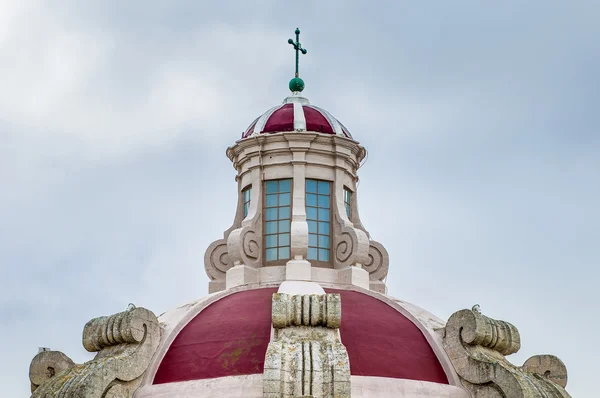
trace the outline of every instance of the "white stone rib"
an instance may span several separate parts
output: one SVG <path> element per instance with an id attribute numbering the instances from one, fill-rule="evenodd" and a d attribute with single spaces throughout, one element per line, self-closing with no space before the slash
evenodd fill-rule
<path id="1" fill-rule="evenodd" d="M 294 130 L 297 131 L 306 131 L 306 120 L 302 104 L 298 102 L 294 102 L 293 104 L 294 118 Z"/>

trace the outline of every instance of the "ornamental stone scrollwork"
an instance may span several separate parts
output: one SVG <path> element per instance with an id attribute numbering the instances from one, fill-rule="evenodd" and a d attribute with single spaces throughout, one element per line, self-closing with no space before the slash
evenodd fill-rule
<path id="1" fill-rule="evenodd" d="M 531 357 L 521 368 L 512 364 L 504 357 L 520 350 L 520 336 L 517 328 L 507 322 L 492 319 L 483 315 L 475 308 L 472 310 L 461 310 L 452 315 L 446 324 L 443 346 L 463 384 L 477 398 L 494 398 L 498 397 L 515 398 L 566 398 L 571 396 L 564 390 L 567 379 L 566 368 L 558 358 L 551 355 L 542 355 Z"/>
<path id="2" fill-rule="evenodd" d="M 273 341 L 269 344 L 266 355 L 263 378 L 263 394 L 264 398 L 287 397 L 302 397 L 306 396 L 339 398 L 350 397 L 350 368 L 348 354 L 339 337 L 339 328 L 341 321 L 341 299 L 339 294 L 309 295 L 289 295 L 282 293 L 274 293 L 272 302 Z"/>
<path id="3" fill-rule="evenodd" d="M 230 263 L 234 265 L 242 264 L 256 268 L 260 267 L 262 255 L 262 224 L 261 213 L 257 212 L 253 218 L 249 220 L 244 220 L 242 227 L 231 231 L 227 240 L 227 251 L 229 254 Z"/>
<path id="4" fill-rule="evenodd" d="M 363 268 L 369 272 L 369 277 L 371 281 L 383 281 L 387 276 L 389 269 L 389 256 L 386 249 L 381 243 L 374 241 L 370 241 L 368 256 L 368 261 L 364 264 Z"/>
<path id="5" fill-rule="evenodd" d="M 335 268 L 342 268 L 357 264 L 365 265 L 369 260 L 369 239 L 367 234 L 361 230 L 345 224 L 337 213 L 335 219 L 334 230 L 336 231 L 334 239 L 335 251 Z"/>
<path id="6" fill-rule="evenodd" d="M 226 271 L 231 268 L 231 263 L 227 249 L 227 243 L 225 239 L 221 239 L 212 243 L 206 250 L 204 260 L 206 273 L 212 281 L 225 280 Z"/>
<path id="7" fill-rule="evenodd" d="M 32 398 L 123 398 L 132 397 L 158 346 L 160 337 L 160 327 L 156 317 L 150 310 L 133 307 L 129 310 L 111 316 L 95 318 L 86 324 L 83 334 L 83 344 L 87 351 L 98 352 L 94 359 L 83 364 L 75 364 L 65 354 L 55 351 L 43 351 L 34 357 L 30 366 L 30 375 Z"/>

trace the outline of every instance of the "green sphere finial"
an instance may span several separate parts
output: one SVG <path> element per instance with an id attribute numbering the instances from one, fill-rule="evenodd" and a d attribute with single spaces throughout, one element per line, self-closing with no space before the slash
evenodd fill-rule
<path id="1" fill-rule="evenodd" d="M 305 85 L 304 81 L 300 78 L 298 77 L 294 77 L 296 78 L 291 79 L 289 83 L 289 87 L 290 91 L 295 92 L 302 92 L 305 86 Z"/>
<path id="2" fill-rule="evenodd" d="M 297 40 L 289 39 L 288 43 L 292 45 L 294 49 L 296 54 L 295 77 L 290 81 L 289 86 L 290 90 L 295 93 L 296 92 L 300 92 L 304 89 L 305 85 L 303 80 L 299 76 L 299 53 L 306 54 L 307 50 L 302 47 L 299 38 L 300 31 L 297 27 L 295 31 L 296 39 Z"/>

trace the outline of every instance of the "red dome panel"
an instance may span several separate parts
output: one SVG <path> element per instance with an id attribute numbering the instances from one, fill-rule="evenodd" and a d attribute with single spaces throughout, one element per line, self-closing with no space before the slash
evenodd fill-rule
<path id="1" fill-rule="evenodd" d="M 153 383 L 158 384 L 219 377 L 226 376 L 263 373 L 264 361 L 267 347 L 270 339 L 271 325 L 271 310 L 272 294 L 278 290 L 274 288 L 264 288 L 235 293 L 225 297 L 208 306 L 186 325 L 173 341 L 159 367 Z"/>
<path id="2" fill-rule="evenodd" d="M 352 375 L 384 377 L 427 381 L 444 384 L 448 384 L 448 380 L 444 371 L 435 354 L 421 331 L 408 319 L 389 305 L 375 298 L 359 292 L 331 289 L 324 289 L 329 293 L 337 293 L 341 294 L 342 310 L 342 318 L 340 330 L 341 339 L 347 350 L 349 357 Z"/>
<path id="3" fill-rule="evenodd" d="M 268 119 L 261 133 L 269 133 L 290 131 L 294 131 L 294 111 L 293 104 L 286 104 L 274 112 Z"/>
<path id="4" fill-rule="evenodd" d="M 319 132 L 329 134 L 335 134 L 335 132 L 331 125 L 323 115 L 322 113 L 315 109 L 309 106 L 303 106 L 304 113 L 306 121 L 306 131 L 312 131 Z"/>

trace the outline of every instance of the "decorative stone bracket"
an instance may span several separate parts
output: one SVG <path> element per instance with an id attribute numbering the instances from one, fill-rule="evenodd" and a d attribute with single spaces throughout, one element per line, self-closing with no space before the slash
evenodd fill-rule
<path id="1" fill-rule="evenodd" d="M 83 334 L 83 345 L 89 352 L 99 352 L 94 359 L 86 363 L 77 365 L 63 353 L 56 351 L 43 351 L 34 357 L 30 366 L 30 375 L 32 398 L 125 398 L 132 397 L 158 346 L 160 338 L 160 327 L 156 316 L 149 310 L 133 307 L 129 310 L 107 317 L 95 318 L 86 324 Z"/>
<path id="2" fill-rule="evenodd" d="M 296 295 L 292 296 L 282 293 L 274 293 L 272 302 L 273 341 L 269 344 L 266 354 L 263 378 L 263 394 L 264 398 L 295 397 L 334 397 L 339 398 L 350 397 L 350 368 L 348 355 L 346 349 L 340 341 L 338 328 L 341 322 L 341 299 L 339 294 L 311 295 Z"/>
<path id="3" fill-rule="evenodd" d="M 518 330 L 510 323 L 489 318 L 474 310 L 460 310 L 451 316 L 446 325 L 443 346 L 463 384 L 477 398 L 566 398 L 571 396 L 564 390 L 567 380 L 566 368 L 560 359 L 551 355 L 540 355 L 529 358 L 522 367 L 514 366 L 504 356 L 517 352 L 520 347 L 520 336 Z"/>

